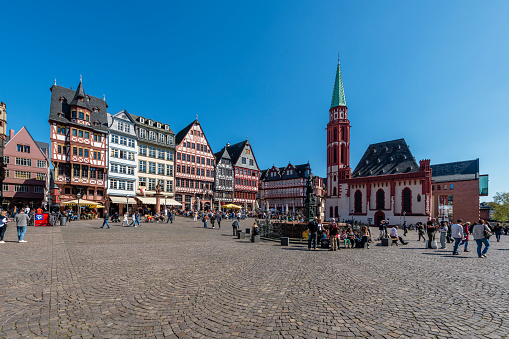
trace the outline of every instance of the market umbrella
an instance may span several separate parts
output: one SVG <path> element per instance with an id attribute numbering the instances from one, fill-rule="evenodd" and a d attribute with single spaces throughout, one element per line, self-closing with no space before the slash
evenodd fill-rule
<path id="1" fill-rule="evenodd" d="M 241 209 L 242 207 L 237 205 L 231 204 L 226 204 L 228 205 L 224 205 L 223 207 L 229 209 Z"/>

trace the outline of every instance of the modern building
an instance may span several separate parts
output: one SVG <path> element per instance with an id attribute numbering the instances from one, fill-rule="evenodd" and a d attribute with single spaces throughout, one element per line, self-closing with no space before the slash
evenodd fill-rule
<path id="1" fill-rule="evenodd" d="M 131 114 L 131 118 L 136 122 L 136 132 L 138 139 L 138 178 L 136 190 L 137 198 L 145 208 L 151 211 L 157 211 L 160 206 L 156 206 L 156 202 L 157 184 L 159 187 L 161 196 L 160 205 L 165 204 L 169 204 L 174 205 L 174 181 L 175 177 L 174 170 L 175 161 L 174 157 L 175 153 L 175 135 L 169 124 L 167 124 Z"/>
<path id="2" fill-rule="evenodd" d="M 54 84 L 50 89 L 52 93 L 49 118 L 51 147 L 51 161 L 55 170 L 55 176 L 54 180 L 59 189 L 60 202 L 64 205 L 76 206 L 72 201 L 77 200 L 79 192 L 80 199 L 85 200 L 81 206 L 87 205 L 91 207 L 104 206 L 106 199 L 107 149 L 108 128 L 107 113 L 107 104 L 105 100 L 86 94 L 80 77 L 80 82 L 76 90 L 65 88 Z M 52 197 L 52 201 L 56 201 L 57 197 Z"/>
<path id="3" fill-rule="evenodd" d="M 466 221 L 475 222 L 480 219 L 480 213 L 479 196 L 488 196 L 488 175 L 479 175 L 479 159 L 463 161 L 432 165 L 432 190 L 433 194 L 432 205 L 432 216 L 438 220 L 455 221 L 459 219 Z"/>
<path id="4" fill-rule="evenodd" d="M 123 110 L 115 114 L 108 113 L 107 117 L 108 119 L 109 139 L 108 146 L 108 180 L 107 193 L 109 200 L 107 203 L 109 208 L 110 214 L 117 212 L 121 215 L 128 212 L 128 206 L 136 205 L 136 201 L 134 198 L 136 195 L 135 189 L 136 187 L 138 158 L 137 153 L 138 149 L 135 122 L 127 111 Z"/>
<path id="5" fill-rule="evenodd" d="M 3 195 L 2 193 L 3 181 L 5 175 L 4 172 L 3 154 L 7 136 L 7 118 L 6 105 L 4 102 L 0 102 L 0 206 Z"/>
<path id="6" fill-rule="evenodd" d="M 221 206 L 226 204 L 233 203 L 234 179 L 234 171 L 230 156 L 226 148 L 230 145 L 228 144 L 219 151 L 220 152 L 215 153 L 215 171 L 214 194 L 214 210 L 221 210 Z"/>
<path id="7" fill-rule="evenodd" d="M 259 175 L 260 171 L 258 166 L 251 146 L 248 140 L 247 140 L 231 145 L 226 148 L 231 158 L 232 165 L 234 166 L 234 195 L 233 200 L 234 204 L 240 205 L 247 211 L 254 211 L 261 206 L 256 206 L 256 199 L 258 188 Z"/>
<path id="8" fill-rule="evenodd" d="M 37 142 L 36 143 L 24 125 L 15 135 L 14 130 L 10 130 L 9 137 L 4 149 L 5 177 L 3 184 L 3 208 L 9 210 L 15 206 L 20 207 L 30 206 L 32 208 L 44 207 L 49 180 L 49 146 L 47 143 Z"/>
<path id="9" fill-rule="evenodd" d="M 305 203 L 307 188 L 307 181 L 312 173 L 310 164 L 294 165 L 290 163 L 285 167 L 274 167 L 261 171 L 260 180 L 260 200 L 259 204 L 261 209 L 266 211 L 271 210 L 281 213 L 298 214 L 305 215 Z M 315 215 L 322 217 L 323 211 L 323 179 L 313 175 L 314 179 L 316 203 L 316 208 Z"/>
<path id="10" fill-rule="evenodd" d="M 197 119 L 176 134 L 176 140 L 176 193 L 175 198 L 178 202 L 182 203 L 185 210 L 209 210 L 213 205 L 213 191 L 215 164 L 216 159 L 212 151 L 209 143 L 200 124 Z"/>
<path id="11" fill-rule="evenodd" d="M 429 159 L 422 160 L 417 164 L 404 139 L 393 140 L 370 145 L 352 174 L 350 166 L 350 124 L 344 91 L 340 65 L 338 61 L 332 99 L 329 111 L 329 122 L 327 126 L 327 183 L 326 218 L 336 218 L 340 220 L 350 220 L 377 225 L 381 220 L 388 219 L 391 224 L 406 222 L 414 224 L 418 222 L 426 222 L 431 214 L 431 168 Z"/>

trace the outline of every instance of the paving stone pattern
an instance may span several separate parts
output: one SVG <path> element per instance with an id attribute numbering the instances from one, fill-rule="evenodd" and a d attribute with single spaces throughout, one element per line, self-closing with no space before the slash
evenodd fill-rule
<path id="1" fill-rule="evenodd" d="M 453 257 L 450 250 L 426 250 L 413 232 L 408 237 L 410 245 L 387 247 L 374 246 L 370 249 L 344 249 L 334 252 L 324 250 L 308 251 L 305 244 L 292 244 L 285 248 L 274 242 L 253 243 L 232 238 L 230 222 L 224 220 L 222 229 L 203 229 L 201 223 L 178 217 L 174 224 L 145 224 L 136 228 L 112 224 L 111 229 L 99 229 L 100 221 L 73 222 L 64 227 L 29 227 L 26 236 L 27 243 L 16 243 L 15 226 L 8 225 L 5 244 L 0 244 L 0 338 L 64 338 L 134 338 L 138 337 L 203 338 L 328 338 L 367 337 L 384 338 L 409 337 L 422 338 L 509 337 L 508 236 L 498 243 L 493 239 L 488 259 L 477 259 L 474 241 L 470 244 L 472 252 Z M 250 220 L 241 222 L 242 230 L 252 224 Z"/>

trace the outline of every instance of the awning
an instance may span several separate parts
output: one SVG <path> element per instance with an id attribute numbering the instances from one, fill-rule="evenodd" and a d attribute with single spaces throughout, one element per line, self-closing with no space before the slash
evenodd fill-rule
<path id="1" fill-rule="evenodd" d="M 179 202 L 173 199 L 166 199 L 166 200 L 161 202 L 163 202 L 164 205 L 164 203 L 169 206 L 181 206 L 183 205 Z"/>
<path id="2" fill-rule="evenodd" d="M 154 197 L 135 197 L 139 200 L 144 204 L 153 205 L 157 204 L 156 203 L 156 198 Z M 164 201 L 161 201 L 161 203 L 164 203 Z"/>
<path id="3" fill-rule="evenodd" d="M 127 199 L 126 197 L 116 196 L 109 196 L 110 199 L 112 203 L 122 204 L 126 204 L 127 201 L 127 204 L 137 204 L 136 200 L 135 199 L 130 197 L 130 198 Z"/>
<path id="4" fill-rule="evenodd" d="M 79 201 L 79 205 L 81 206 L 88 207 L 96 208 L 95 207 L 100 204 L 97 202 L 89 201 L 84 199 L 80 199 Z M 68 206 L 73 206 L 78 205 L 78 199 L 74 199 L 63 203 L 61 204 Z"/>

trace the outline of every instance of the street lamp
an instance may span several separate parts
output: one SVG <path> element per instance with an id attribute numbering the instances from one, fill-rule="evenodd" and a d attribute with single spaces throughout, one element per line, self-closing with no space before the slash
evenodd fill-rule
<path id="1" fill-rule="evenodd" d="M 78 206 L 77 204 L 78 210 L 78 215 L 77 219 L 80 220 L 80 205 L 79 203 L 80 199 L 82 196 L 80 192 L 78 192 L 76 196 L 78 200 Z"/>

